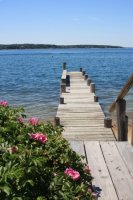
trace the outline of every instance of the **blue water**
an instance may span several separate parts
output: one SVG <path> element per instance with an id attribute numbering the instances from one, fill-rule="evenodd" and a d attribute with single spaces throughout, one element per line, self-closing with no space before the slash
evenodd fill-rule
<path id="1" fill-rule="evenodd" d="M 99 97 L 99 100 L 106 114 L 108 114 L 108 108 L 118 94 L 124 83 L 126 82 L 133 72 L 133 48 L 125 48 L 121 49 L 58 49 L 36 50 L 6 50 L 8 51 L 0 50 L 0 99 L 8 101 L 11 105 L 19 106 L 20 105 L 24 106 L 25 109 L 28 116 L 36 116 L 42 119 L 47 119 L 51 118 L 55 116 L 58 104 L 59 97 L 60 83 L 60 79 L 62 71 L 62 63 L 66 61 L 68 71 L 76 70 L 78 71 L 80 66 L 87 72 L 93 81 L 96 85 L 96 93 Z M 127 97 L 127 111 L 132 114 L 133 110 L 133 90 L 132 88 Z"/>

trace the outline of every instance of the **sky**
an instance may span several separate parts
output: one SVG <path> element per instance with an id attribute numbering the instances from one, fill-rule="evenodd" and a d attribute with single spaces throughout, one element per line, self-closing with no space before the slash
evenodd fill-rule
<path id="1" fill-rule="evenodd" d="M 86 44 L 109 45 L 115 45 L 127 47 L 133 47 L 133 0 L 0 0 L 0 44 L 25 43 L 58 44 L 56 45 Z"/>

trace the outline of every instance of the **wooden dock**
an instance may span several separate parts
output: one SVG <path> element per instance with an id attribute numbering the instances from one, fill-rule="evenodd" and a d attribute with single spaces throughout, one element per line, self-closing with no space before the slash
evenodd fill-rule
<path id="1" fill-rule="evenodd" d="M 133 147 L 126 142 L 118 142 L 115 137 L 112 131 L 110 121 L 105 121 L 105 116 L 95 94 L 95 85 L 90 83 L 90 79 L 82 72 L 71 72 L 67 73 L 65 69 L 62 74 L 61 87 L 61 93 L 60 104 L 59 104 L 56 117 L 59 124 L 59 118 L 60 120 L 60 124 L 64 127 L 63 135 L 70 143 L 72 148 L 79 154 L 84 156 L 85 158 L 84 162 L 88 163 L 92 170 L 92 175 L 94 179 L 92 184 L 95 191 L 99 193 L 98 200 L 133 200 Z M 111 128 L 105 128 L 105 124 L 109 126 Z"/>
<path id="2" fill-rule="evenodd" d="M 91 92 L 91 86 L 87 85 L 87 80 L 85 80 L 85 76 L 82 75 L 82 72 L 71 72 L 67 74 L 70 76 L 70 86 L 66 86 L 66 92 L 64 92 L 60 95 L 64 98 L 64 104 L 60 104 L 58 107 L 57 116 L 58 118 L 59 116 L 61 125 L 63 125 L 64 129 L 63 136 L 67 139 L 81 140 L 104 141 L 115 141 L 115 138 L 111 129 L 112 128 L 105 128 L 104 125 L 104 120 L 105 116 L 99 103 L 100 102 L 94 102 L 95 94 L 96 93 Z"/>

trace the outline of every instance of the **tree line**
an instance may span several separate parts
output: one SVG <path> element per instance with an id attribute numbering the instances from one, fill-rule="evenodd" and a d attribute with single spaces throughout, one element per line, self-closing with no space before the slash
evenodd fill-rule
<path id="1" fill-rule="evenodd" d="M 55 48 L 53 49 L 60 48 L 122 48 L 121 46 L 117 46 L 105 45 L 61 45 L 45 44 L 0 44 L 0 50 L 16 49 L 40 49 Z"/>

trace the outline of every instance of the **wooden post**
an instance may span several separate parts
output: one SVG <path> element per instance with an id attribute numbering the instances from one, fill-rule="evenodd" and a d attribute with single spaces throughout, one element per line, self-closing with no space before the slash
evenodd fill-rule
<path id="1" fill-rule="evenodd" d="M 60 126 L 60 118 L 59 117 L 55 117 L 54 120 L 54 122 L 56 126 Z"/>
<path id="2" fill-rule="evenodd" d="M 90 85 L 90 91 L 91 93 L 95 93 L 95 85 L 96 84 L 92 83 Z"/>
<path id="3" fill-rule="evenodd" d="M 128 141 L 128 116 L 126 114 L 125 119 L 125 133 L 123 137 L 124 139 L 124 141 Z"/>
<path id="4" fill-rule="evenodd" d="M 94 102 L 98 102 L 98 96 L 94 95 Z"/>
<path id="5" fill-rule="evenodd" d="M 88 78 L 88 76 L 89 75 L 85 74 L 84 79 L 87 80 Z"/>
<path id="6" fill-rule="evenodd" d="M 84 76 L 85 75 L 85 71 L 82 71 L 82 75 Z"/>
<path id="7" fill-rule="evenodd" d="M 64 97 L 60 97 L 60 104 L 64 104 Z"/>
<path id="8" fill-rule="evenodd" d="M 61 84 L 62 83 L 66 84 L 66 79 L 62 78 L 61 80 Z"/>
<path id="9" fill-rule="evenodd" d="M 126 101 L 123 99 L 119 100 L 116 102 L 117 121 L 118 131 L 118 141 L 127 141 L 128 127 L 128 117 L 126 115 Z"/>
<path id="10" fill-rule="evenodd" d="M 132 130 L 131 135 L 131 144 L 133 147 L 133 120 L 132 118 L 132 122 L 131 126 Z"/>
<path id="11" fill-rule="evenodd" d="M 66 84 L 65 83 L 61 83 L 61 93 L 65 93 L 66 91 Z"/>
<path id="12" fill-rule="evenodd" d="M 80 72 L 82 72 L 82 68 L 80 68 Z"/>
<path id="13" fill-rule="evenodd" d="M 107 128 L 111 128 L 112 126 L 112 119 L 108 117 L 105 117 L 104 120 L 104 127 Z"/>
<path id="14" fill-rule="evenodd" d="M 64 62 L 63 65 L 63 70 L 66 70 L 66 62 Z"/>
<path id="15" fill-rule="evenodd" d="M 87 80 L 87 84 L 89 87 L 91 83 L 91 79 L 89 77 Z"/>
<path id="16" fill-rule="evenodd" d="M 70 86 L 70 75 L 66 75 L 66 86 Z"/>

